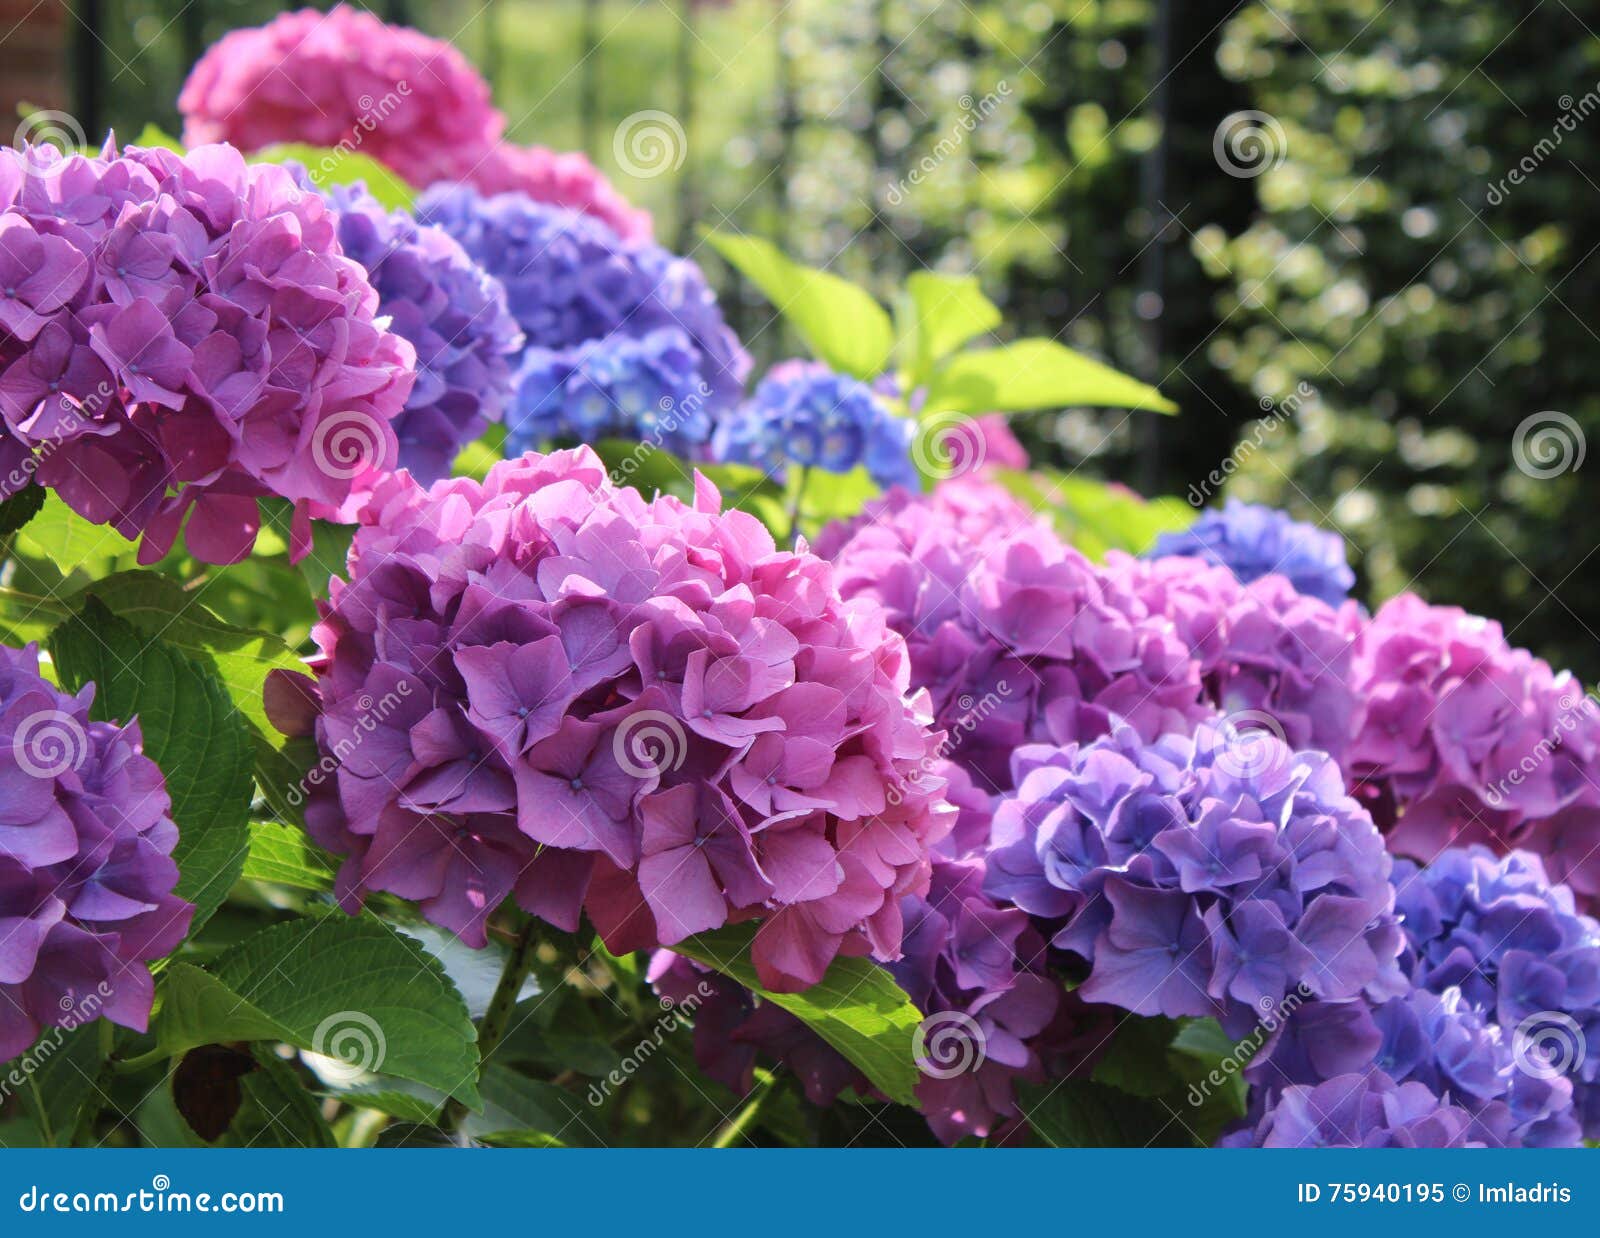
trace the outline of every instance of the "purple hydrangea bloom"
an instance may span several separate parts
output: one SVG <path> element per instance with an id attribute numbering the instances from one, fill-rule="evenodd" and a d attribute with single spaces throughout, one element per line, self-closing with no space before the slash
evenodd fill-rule
<path id="1" fill-rule="evenodd" d="M 1589 1138 L 1600 1134 L 1600 998 L 1600 922 L 1576 911 L 1570 889 L 1550 883 L 1539 856 L 1518 850 L 1499 858 L 1485 847 L 1449 848 L 1423 868 L 1403 859 L 1396 862 L 1393 878 L 1405 937 L 1402 965 L 1418 988 L 1441 994 L 1458 989 L 1463 1002 L 1497 1027 L 1523 1075 L 1547 1079 L 1568 1078 Z"/>
<path id="2" fill-rule="evenodd" d="M 339 767 L 307 807 L 307 826 L 320 843 L 344 855 L 339 895 L 353 909 L 370 889 L 417 900 L 428 919 L 481 946 L 488 916 L 506 899 L 570 931 L 584 910 L 614 952 L 671 944 L 734 920 L 762 919 L 752 956 L 765 988 L 795 990 L 817 982 L 838 951 L 895 960 L 902 938 L 901 897 L 927 889 L 931 849 L 954 823 L 933 768 L 940 736 L 929 730 L 926 695 L 911 696 L 905 645 L 870 608 L 840 599 L 829 566 L 809 553 L 780 551 L 753 516 L 720 510 L 720 494 L 701 477 L 693 506 L 615 486 L 590 448 L 500 462 L 483 482 L 455 478 L 424 489 L 402 472 L 380 479 L 316 637 L 322 651 L 315 736 Z M 284 708 L 283 727 L 305 725 Z"/>
<path id="3" fill-rule="evenodd" d="M 505 284 L 510 310 L 526 337 L 513 411 L 507 421 L 509 450 L 516 452 L 554 440 L 620 437 L 652 441 L 681 454 L 708 441 L 716 421 L 738 402 L 751 361 L 727 325 L 699 267 L 644 238 L 623 239 L 598 219 L 509 192 L 486 197 L 465 186 L 435 186 L 418 201 L 418 217 L 451 233 L 479 264 Z"/>
<path id="4" fill-rule="evenodd" d="M 420 224 L 406 211 L 389 211 L 359 184 L 329 186 L 322 193 L 338 213 L 338 237 L 345 254 L 362 265 L 379 296 L 378 313 L 390 318 L 390 329 L 411 343 L 416 351 L 416 380 L 403 411 L 393 424 L 399 446 L 398 463 L 425 485 L 448 475 L 457 452 L 500 418 L 513 390 L 512 362 L 522 351 L 522 333 L 508 312 L 503 285 L 474 262 L 451 236 L 438 227 Z"/>
<path id="5" fill-rule="evenodd" d="M 1104 570 L 1134 594 L 1152 614 L 1166 616 L 1199 664 L 1205 698 L 1241 729 L 1270 728 L 1294 748 L 1320 750 L 1343 762 L 1360 705 L 1351 681 L 1360 613 L 1353 602 L 1337 610 L 1318 599 L 1298 592 L 1280 576 L 1270 576 L 1242 585 L 1229 570 L 1192 557 L 1177 556 L 1145 561 L 1112 551 Z"/>
<path id="6" fill-rule="evenodd" d="M 842 595 L 873 603 L 908 641 L 914 685 L 929 689 L 950 758 L 968 770 L 986 793 L 1011 787 L 1011 753 L 1022 743 L 1066 744 L 1097 738 L 1120 718 L 1147 739 L 1191 728 L 1212 712 L 1201 702 L 1198 666 L 1163 616 L 1153 615 L 1129 588 L 1085 559 L 996 485 L 965 476 L 918 498 L 898 489 L 869 505 L 860 519 L 825 530 L 817 550 L 834 561 Z"/>
<path id="7" fill-rule="evenodd" d="M 1254 1124 L 1224 1138 L 1220 1144 L 1233 1147 L 1389 1147 L 1432 1148 L 1482 1146 L 1474 1138 L 1474 1115 L 1442 1098 L 1420 1082 L 1399 1083 L 1377 1070 L 1362 1073 L 1343 1074 L 1316 1085 L 1297 1084 L 1284 1089 Z"/>
<path id="8" fill-rule="evenodd" d="M 169 954 L 186 935 L 194 908 L 173 894 L 179 871 L 170 856 L 178 836 L 161 770 L 142 753 L 139 724 L 90 721 L 93 685 L 71 697 L 40 676 L 35 645 L 21 650 L 0 646 L 0 1062 L 22 1054 L 47 1026 L 76 1026 L 100 1016 L 141 1032 L 147 1029 L 154 989 L 146 962 Z"/>
<path id="9" fill-rule="evenodd" d="M 866 384 L 814 362 L 788 361 L 772 367 L 746 403 L 718 425 L 711 452 L 718 461 L 748 464 L 781 478 L 787 464 L 816 467 L 831 473 L 849 473 L 861 466 L 881 488 L 900 485 L 912 490 L 921 489 L 921 479 L 910 452 L 917 425 L 912 419 L 895 415 Z"/>
<path id="10" fill-rule="evenodd" d="M 1287 579 L 1298 592 L 1336 606 L 1345 600 L 1354 582 L 1354 574 L 1347 564 L 1344 543 L 1339 534 L 1297 521 L 1281 510 L 1230 499 L 1221 510 L 1207 510 L 1185 531 L 1161 533 L 1149 555 L 1156 558 L 1178 555 L 1197 557 L 1229 569 L 1244 584 L 1274 573 Z"/>
<path id="11" fill-rule="evenodd" d="M 412 388 L 412 346 L 375 320 L 378 297 L 360 266 L 340 252 L 333 213 L 280 166 L 250 166 L 229 146 L 205 146 L 181 155 L 161 149 L 117 151 L 110 143 L 101 156 L 62 155 L 47 147 L 0 151 L 0 493 L 9 496 L 36 478 L 85 518 L 141 540 L 141 563 L 165 556 L 187 520 L 186 545 L 197 558 L 225 564 L 248 556 L 259 526 L 258 497 L 279 496 L 296 504 L 290 543 L 297 557 L 309 549 L 311 515 L 337 515 L 365 474 L 394 465 L 396 445 L 392 424 Z"/>
<path id="12" fill-rule="evenodd" d="M 1346 761 L 1347 772 L 1396 852 L 1427 860 L 1447 846 L 1482 843 L 1501 853 L 1518 846 L 1540 854 L 1554 879 L 1568 884 L 1591 909 L 1600 901 L 1600 710 L 1570 673 L 1557 674 L 1527 651 L 1510 646 L 1497 623 L 1403 594 L 1386 603 L 1361 630 L 1351 680 L 1363 705 Z"/>
<path id="13" fill-rule="evenodd" d="M 1400 946 L 1383 840 L 1361 808 L 1345 794 L 1337 767 L 1324 754 L 1296 752 L 1264 732 L 1242 743 L 1224 728 L 1203 724 L 1192 739 L 1174 734 L 1148 744 L 1129 726 L 1084 746 L 1026 746 L 1015 754 L 1015 789 L 996 810 L 986 890 L 1027 911 L 1053 931 L 1052 945 L 1082 958 L 1090 970 L 1080 996 L 1147 1015 L 1218 1017 L 1229 1034 L 1241 1036 L 1292 993 L 1328 1001 L 1391 996 L 1405 987 L 1395 960 Z"/>

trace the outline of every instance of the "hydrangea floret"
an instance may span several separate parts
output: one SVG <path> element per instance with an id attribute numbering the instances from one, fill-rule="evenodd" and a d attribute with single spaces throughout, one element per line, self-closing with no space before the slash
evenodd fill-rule
<path id="1" fill-rule="evenodd" d="M 1185 530 L 1160 534 L 1151 553 L 1152 557 L 1191 556 L 1228 568 L 1240 582 L 1248 583 L 1269 575 L 1282 576 L 1300 593 L 1336 607 L 1347 598 L 1356 578 L 1347 563 L 1345 545 L 1339 534 L 1296 520 L 1281 510 L 1231 499 L 1220 509 L 1209 509 Z"/>

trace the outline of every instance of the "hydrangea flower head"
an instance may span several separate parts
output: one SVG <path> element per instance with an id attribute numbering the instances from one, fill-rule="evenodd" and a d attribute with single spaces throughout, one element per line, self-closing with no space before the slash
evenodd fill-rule
<path id="1" fill-rule="evenodd" d="M 1406 942 L 1401 961 L 1417 988 L 1441 994 L 1458 989 L 1463 1002 L 1497 1026 L 1524 1073 L 1551 1078 L 1567 1076 L 1591 1138 L 1600 1126 L 1600 983 L 1600 922 L 1576 910 L 1570 889 L 1550 882 L 1539 856 L 1519 850 L 1500 858 L 1485 847 L 1449 848 L 1424 867 L 1399 859 L 1392 874 Z"/>
<path id="2" fill-rule="evenodd" d="M 1190 738 L 1173 734 L 1150 744 L 1126 725 L 1087 745 L 1021 747 L 1015 756 L 1015 789 L 997 807 L 986 888 L 995 897 L 1026 910 L 1054 932 L 1053 945 L 1085 960 L 1090 973 L 1077 992 L 1087 1001 L 1109 1003 L 1143 1015 L 1217 1016 L 1231 1035 L 1242 1035 L 1293 992 L 1327 1001 L 1386 997 L 1405 988 L 1395 960 L 1400 944 L 1384 842 L 1363 810 L 1344 791 L 1338 769 L 1324 754 L 1296 752 L 1269 734 L 1252 735 L 1245 742 L 1208 723 Z"/>
<path id="3" fill-rule="evenodd" d="M 1418 1081 L 1398 1083 L 1378 1070 L 1341 1075 L 1316 1085 L 1297 1084 L 1284 1089 L 1255 1125 L 1223 1138 L 1222 1145 L 1236 1147 L 1454 1148 L 1483 1145 L 1473 1139 L 1475 1122 L 1472 1113 L 1444 1099 Z"/>
<path id="4" fill-rule="evenodd" d="M 555 924 L 574 930 L 582 907 L 614 951 L 668 945 L 735 920 L 761 919 L 753 956 L 764 987 L 795 990 L 816 982 L 840 950 L 892 961 L 901 951 L 901 897 L 927 888 L 931 849 L 953 824 L 938 781 L 924 776 L 940 738 L 927 728 L 926 697 L 910 698 L 905 645 L 870 607 L 841 600 L 828 565 L 806 552 L 779 552 L 760 523 L 741 512 L 721 513 L 719 494 L 701 478 L 693 506 L 612 486 L 597 455 L 585 448 L 497 463 L 484 482 L 456 478 L 424 489 L 403 473 L 380 480 L 317 637 L 323 652 L 315 733 L 324 752 L 343 754 L 336 777 L 307 808 L 308 826 L 322 844 L 346 856 L 338 884 L 351 908 L 371 889 L 417 900 L 427 918 L 481 946 L 486 919 L 506 897 Z"/>
<path id="5" fill-rule="evenodd" d="M 1352 675 L 1356 695 L 1364 702 L 1346 764 L 1352 784 L 1359 784 L 1397 852 L 1426 859 L 1448 846 L 1482 843 L 1502 852 L 1520 846 L 1541 854 L 1554 878 L 1567 884 L 1591 906 L 1600 895 L 1600 710 L 1569 673 L 1556 675 L 1543 660 L 1508 644 L 1498 624 L 1404 594 L 1386 603 L 1361 630 Z"/>
<path id="6" fill-rule="evenodd" d="M 419 218 L 449 231 L 479 264 L 506 284 L 509 308 L 526 336 L 514 405 L 507 421 L 509 447 L 515 451 L 563 437 L 587 440 L 610 436 L 653 441 L 681 454 L 710 439 L 714 424 L 738 401 L 751 361 L 727 325 L 699 267 L 648 241 L 623 239 L 599 221 L 571 210 L 539 204 L 516 192 L 483 197 L 474 188 L 437 186 L 419 200 Z"/>
<path id="7" fill-rule="evenodd" d="M 603 222 L 624 239 L 647 241 L 654 235 L 650 213 L 629 204 L 582 152 L 557 152 L 541 146 L 520 146 L 500 141 L 464 178 L 484 194 L 519 193 L 533 200 L 582 212 Z"/>
<path id="8" fill-rule="evenodd" d="M 899 489 L 868 505 L 863 517 L 825 531 L 817 548 L 833 558 L 842 595 L 875 603 L 909 645 L 914 685 L 929 689 L 950 756 L 990 794 L 1011 787 L 1011 751 L 1026 743 L 1068 744 L 1097 738 L 1121 718 L 1147 738 L 1190 729 L 1211 712 L 1200 702 L 1199 668 L 1164 617 L 1152 615 L 1134 593 L 1085 559 L 995 484 L 967 477 L 916 498 Z"/>
<path id="9" fill-rule="evenodd" d="M 1208 510 L 1185 530 L 1160 534 L 1150 555 L 1157 558 L 1175 555 L 1193 556 L 1228 568 L 1245 584 L 1272 573 L 1286 578 L 1299 592 L 1336 606 L 1347 598 L 1355 576 L 1347 564 L 1344 543 L 1338 534 L 1295 520 L 1281 510 L 1230 499 L 1221 510 Z"/>
<path id="10" fill-rule="evenodd" d="M 62 156 L 47 147 L 0 151 L 0 416 L 0 495 L 12 494 L 35 476 L 84 517 L 142 541 L 139 560 L 150 563 L 166 554 L 187 517 L 186 545 L 198 559 L 228 564 L 249 554 L 259 525 L 258 497 L 276 495 L 297 504 L 292 540 L 297 555 L 309 548 L 309 516 L 341 508 L 359 475 L 394 465 L 397 449 L 392 424 L 412 389 L 412 346 L 376 320 L 378 297 L 361 266 L 341 253 L 333 213 L 280 166 L 250 166 L 228 146 L 205 146 L 183 155 L 160 149 L 131 149 L 120 157 L 110 145 L 100 157 Z"/>
<path id="11" fill-rule="evenodd" d="M 463 177 L 492 149 L 504 130 L 504 116 L 491 105 L 488 84 L 455 47 L 413 29 L 386 24 L 367 11 L 340 4 L 326 13 L 308 9 L 281 14 L 262 27 L 231 31 L 213 45 L 194 66 L 179 96 L 186 146 L 225 141 L 247 152 L 284 142 L 354 150 L 380 161 L 416 187 Z"/>
<path id="12" fill-rule="evenodd" d="M 360 186 L 330 186 L 324 194 L 338 214 L 338 237 L 345 254 L 362 265 L 379 296 L 378 313 L 391 319 L 390 329 L 411 343 L 416 353 L 416 380 L 402 414 L 393 422 L 399 445 L 398 463 L 425 485 L 447 475 L 458 451 L 500 418 L 512 392 L 512 360 L 521 352 L 522 336 L 507 308 L 503 286 L 469 258 L 459 244 L 440 228 L 419 224 L 408 212 L 387 209 Z"/>
<path id="13" fill-rule="evenodd" d="M 1337 610 L 1317 598 L 1300 592 L 1281 576 L 1267 576 L 1242 585 L 1229 569 L 1183 555 L 1142 561 L 1113 550 L 1107 557 L 1106 572 L 1133 593 L 1152 614 L 1166 617 L 1199 664 L 1205 699 L 1241 728 L 1271 728 L 1293 748 L 1319 750 L 1343 761 L 1360 703 L 1351 684 L 1357 621 L 1354 602 Z"/>
<path id="14" fill-rule="evenodd" d="M 780 477 L 788 463 L 816 467 L 831 473 L 848 473 L 862 466 L 879 486 L 921 489 L 921 479 L 910 452 L 916 427 L 912 419 L 896 416 L 865 384 L 816 362 L 788 361 L 773 367 L 758 385 L 750 399 L 718 426 L 712 452 L 719 461 L 752 465 Z"/>
<path id="15" fill-rule="evenodd" d="M 99 1017 L 142 1032 L 147 1026 L 154 993 L 147 962 L 170 953 L 187 933 L 194 907 L 173 894 L 179 871 L 170 856 L 178 836 L 161 770 L 143 754 L 137 721 L 121 725 L 88 719 L 93 685 L 71 697 L 39 675 L 37 648 L 0 648 L 0 780 L 4 786 L 4 811 L 0 826 L 0 1062 L 21 1055 L 47 1026 L 77 1025 Z"/>

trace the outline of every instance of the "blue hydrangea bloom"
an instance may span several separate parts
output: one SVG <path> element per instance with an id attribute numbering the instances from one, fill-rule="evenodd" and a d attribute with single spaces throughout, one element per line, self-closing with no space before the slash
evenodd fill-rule
<path id="1" fill-rule="evenodd" d="M 321 192 L 338 214 L 338 237 L 345 254 L 363 267 L 379 296 L 378 314 L 390 317 L 392 330 L 413 344 L 417 357 L 417 377 L 403 413 L 392 423 L 399 441 L 399 464 L 425 484 L 448 475 L 458 451 L 500 419 L 512 393 L 514 359 L 522 347 L 522 334 L 507 307 L 505 289 L 441 228 L 420 224 L 408 212 L 388 210 L 359 184 L 331 186 Z"/>
<path id="2" fill-rule="evenodd" d="M 1285 1088 L 1255 1120 L 1219 1142 L 1225 1147 L 1463 1147 L 1480 1145 L 1472 1115 L 1417 1081 L 1399 1083 L 1377 1070 L 1340 1075 L 1316 1085 L 1295 1085 Z"/>
<path id="3" fill-rule="evenodd" d="M 815 362 L 788 361 L 772 367 L 748 401 L 718 426 L 712 454 L 722 462 L 750 464 L 778 476 L 789 462 L 845 474 L 861 466 L 884 489 L 896 484 L 920 490 L 921 480 L 910 453 L 916 425 L 910 418 L 896 416 L 868 385 Z"/>
<path id="4" fill-rule="evenodd" d="M 624 240 L 599 219 L 510 192 L 486 197 L 467 186 L 437 185 L 423 194 L 418 203 L 419 217 L 446 230 L 479 262 L 506 285 L 509 308 L 525 337 L 512 411 L 507 419 L 509 452 L 518 453 L 553 440 L 617 437 L 645 440 L 684 454 L 709 441 L 715 423 L 739 401 L 751 361 L 727 325 L 698 265 L 646 240 Z"/>
<path id="5" fill-rule="evenodd" d="M 1393 877 L 1406 940 L 1400 963 L 1417 988 L 1441 994 L 1458 989 L 1463 1002 L 1499 1029 L 1524 1075 L 1570 1079 L 1577 1112 L 1589 1139 L 1600 1134 L 1600 922 L 1576 911 L 1571 891 L 1549 882 L 1539 857 L 1519 850 L 1500 858 L 1482 846 L 1447 849 L 1424 868 L 1404 859 L 1396 861 Z"/>
<path id="6" fill-rule="evenodd" d="M 1090 969 L 1078 995 L 1146 1015 L 1218 1017 L 1231 1035 L 1242 1036 L 1290 996 L 1329 1002 L 1388 998 L 1406 989 L 1396 961 L 1401 944 L 1384 842 L 1366 812 L 1346 794 L 1338 767 L 1322 753 L 1294 751 L 1268 731 L 1238 734 L 1223 726 L 1201 724 L 1192 738 L 1172 734 L 1148 744 L 1126 725 L 1089 744 L 1057 748 L 1025 745 L 1014 755 L 1014 788 L 997 806 L 985 889 L 1031 913 L 1054 932 L 1053 945 L 1082 958 Z"/>
<path id="7" fill-rule="evenodd" d="M 1207 510 L 1186 530 L 1161 534 L 1148 557 L 1157 558 L 1178 555 L 1195 556 L 1229 568 L 1243 584 L 1274 572 L 1287 578 L 1299 592 L 1337 606 L 1347 598 L 1355 575 L 1347 563 L 1344 544 L 1339 535 L 1296 520 L 1280 510 L 1230 499 L 1221 510 Z"/>

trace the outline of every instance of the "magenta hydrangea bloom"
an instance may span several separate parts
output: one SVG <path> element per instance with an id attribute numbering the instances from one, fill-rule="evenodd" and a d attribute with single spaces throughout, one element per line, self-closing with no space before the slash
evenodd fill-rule
<path id="1" fill-rule="evenodd" d="M 1296 1085 L 1286 1088 L 1256 1123 L 1220 1140 L 1222 1147 L 1301 1147 L 1434 1148 L 1482 1146 L 1482 1141 L 1473 1139 L 1475 1125 L 1472 1113 L 1442 1098 L 1421 1082 L 1397 1083 L 1379 1070 L 1341 1075 L 1316 1085 Z"/>
<path id="2" fill-rule="evenodd" d="M 353 909 L 369 889 L 417 900 L 428 918 L 481 946 L 487 917 L 506 898 L 568 930 L 584 909 L 614 951 L 666 945 L 735 920 L 762 919 L 752 954 L 764 987 L 790 991 L 815 983 L 839 951 L 892 961 L 901 949 L 900 897 L 927 889 L 930 848 L 951 828 L 953 813 L 928 775 L 940 737 L 928 728 L 926 694 L 911 698 L 905 646 L 871 607 L 839 598 L 829 565 L 807 553 L 780 551 L 754 517 L 721 510 L 717 490 L 700 478 L 694 506 L 613 486 L 599 458 L 588 448 L 500 462 L 483 482 L 455 478 L 425 490 L 402 473 L 380 481 L 350 553 L 348 583 L 337 581 L 317 637 L 321 647 L 319 745 L 339 761 L 337 776 L 308 807 L 307 824 L 318 841 L 345 856 L 339 895 Z"/>
<path id="3" fill-rule="evenodd" d="M 509 314 L 504 286 L 481 267 L 442 229 L 417 222 L 407 211 L 389 211 L 360 185 L 330 186 L 323 195 L 338 213 L 338 237 L 345 254 L 362 265 L 379 296 L 378 311 L 416 351 L 416 381 L 394 428 L 398 443 L 398 464 L 425 485 L 447 475 L 458 452 L 501 418 L 513 390 L 512 366 L 523 345 L 521 330 Z"/>
<path id="4" fill-rule="evenodd" d="M 1351 683 L 1358 612 L 1353 602 L 1337 610 L 1319 599 L 1299 593 L 1282 576 L 1270 575 L 1242 585 L 1230 570 L 1192 557 L 1174 556 L 1145 561 L 1114 551 L 1107 556 L 1106 572 L 1136 595 L 1151 613 L 1167 617 L 1200 666 L 1205 698 L 1241 730 L 1269 729 L 1294 748 L 1319 750 L 1343 760 L 1360 703 Z"/>
<path id="5" fill-rule="evenodd" d="M 631 205 L 582 152 L 557 152 L 541 146 L 522 146 L 501 142 L 462 177 L 484 194 L 519 193 L 535 201 L 571 209 L 599 219 L 624 239 L 646 241 L 653 236 L 653 223 L 649 212 Z"/>
<path id="6" fill-rule="evenodd" d="M 333 214 L 280 166 L 250 166 L 228 146 L 206 146 L 181 156 L 163 149 L 131 149 L 120 157 L 110 144 L 100 157 L 62 156 L 46 146 L 0 152 L 0 467 L 0 495 L 10 495 L 36 477 L 85 518 L 141 540 L 140 562 L 152 562 L 168 552 L 186 519 L 189 552 L 208 562 L 231 563 L 248 555 L 259 527 L 258 497 L 279 495 L 297 505 L 292 539 L 297 556 L 309 548 L 309 516 L 334 512 L 346 501 L 359 474 L 395 463 L 393 421 L 413 385 L 413 349 L 375 320 L 378 298 L 361 267 L 340 252 Z"/>
<path id="7" fill-rule="evenodd" d="M 1191 728 L 1210 713 L 1200 700 L 1199 668 L 1163 616 L 1153 615 L 1130 589 L 1100 570 L 993 484 L 965 478 L 921 498 L 897 490 L 869 505 L 862 518 L 826 531 L 817 546 L 836 563 L 841 594 L 875 603 L 910 647 L 913 684 L 929 689 L 951 759 L 968 769 L 987 793 L 1011 787 L 1010 753 L 1024 743 L 1068 744 L 1097 738 L 1121 718 L 1147 739 Z"/>
<path id="8" fill-rule="evenodd" d="M 1344 790 L 1337 767 L 1324 754 L 1296 752 L 1266 733 L 1241 742 L 1224 728 L 1204 724 L 1192 738 L 1173 735 L 1149 744 L 1126 725 L 1088 745 L 1023 747 L 1015 754 L 1015 789 L 997 807 L 985 889 L 995 898 L 1022 907 L 1053 933 L 1052 945 L 1084 960 L 1089 975 L 1077 991 L 1085 1001 L 1112 1004 L 1142 1015 L 1217 1017 L 1229 1034 L 1241 1037 L 1292 994 L 1332 1002 L 1397 995 L 1407 988 L 1396 962 L 1401 943 L 1383 840 L 1363 810 Z"/>
<path id="9" fill-rule="evenodd" d="M 76 1026 L 99 1017 L 142 1032 L 147 1028 L 154 990 L 146 962 L 169 954 L 187 934 L 194 907 L 173 894 L 179 871 L 170 856 L 178 836 L 161 770 L 142 753 L 139 725 L 90 721 L 93 685 L 71 697 L 40 676 L 36 646 L 19 649 L 0 646 L 0 1062 L 21 1055 L 48 1026 Z"/>
<path id="10" fill-rule="evenodd" d="M 1387 602 L 1361 631 L 1352 672 L 1354 689 L 1364 704 L 1346 762 L 1348 775 L 1397 852 L 1427 861 L 1446 846 L 1482 843 L 1502 853 L 1518 845 L 1542 856 L 1553 880 L 1566 883 L 1592 908 L 1600 898 L 1600 710 L 1570 674 L 1558 674 L 1528 651 L 1510 646 L 1497 623 L 1405 594 Z"/>
<path id="11" fill-rule="evenodd" d="M 216 42 L 193 67 L 178 99 L 187 146 L 225 141 L 247 152 L 285 142 L 351 150 L 387 165 L 415 187 L 465 177 L 501 138 L 505 117 L 491 105 L 488 85 L 456 47 L 412 29 L 386 24 L 367 11 L 340 4 L 326 13 L 308 9 L 282 14 L 260 27 L 232 31 Z"/>

